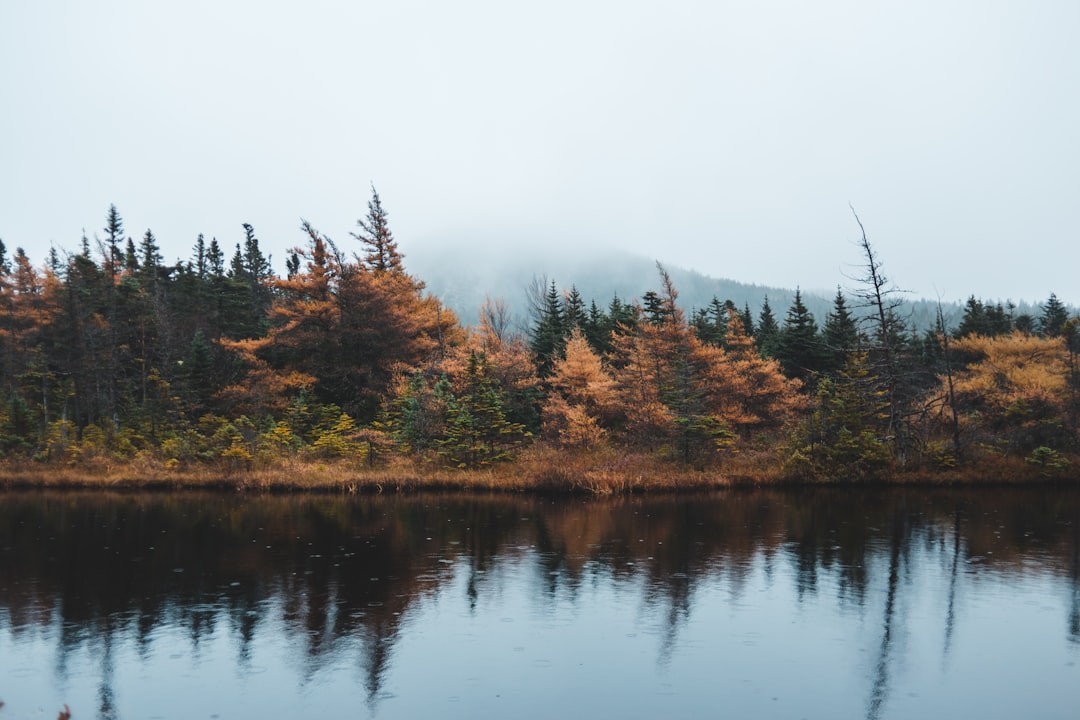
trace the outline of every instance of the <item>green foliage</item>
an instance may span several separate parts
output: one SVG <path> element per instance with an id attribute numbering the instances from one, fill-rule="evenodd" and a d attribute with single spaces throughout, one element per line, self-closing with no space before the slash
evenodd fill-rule
<path id="1" fill-rule="evenodd" d="M 569 333 L 567 320 L 557 287 L 553 279 L 544 298 L 544 302 L 530 336 L 530 349 L 534 355 L 538 374 L 542 377 L 549 376 L 554 365 L 565 349 L 566 339 Z"/>
<path id="2" fill-rule="evenodd" d="M 797 475 L 809 475 L 824 479 L 859 480 L 877 477 L 890 467 L 892 458 L 889 444 L 877 428 L 885 416 L 886 402 L 877 380 L 870 371 L 866 353 L 853 353 L 839 377 L 822 379 L 817 388 L 812 410 L 796 432 L 787 464 L 788 471 Z"/>
<path id="3" fill-rule="evenodd" d="M 505 418 L 501 395 L 490 375 L 490 366 L 484 352 L 472 352 L 468 358 L 467 387 L 465 394 L 447 397 L 446 435 L 436 442 L 438 453 L 452 467 L 462 469 L 476 468 L 511 459 L 513 450 L 522 443 L 527 436 L 523 424 L 510 422 Z"/>
<path id="4" fill-rule="evenodd" d="M 335 422 L 329 425 L 319 428 L 310 449 L 315 455 L 323 457 L 347 457 L 352 458 L 363 457 L 365 450 L 363 444 L 358 441 L 358 429 L 354 420 L 347 414 L 341 413 Z"/>
<path id="5" fill-rule="evenodd" d="M 826 352 L 819 335 L 816 320 L 803 303 L 800 290 L 796 289 L 794 300 L 788 311 L 783 327 L 776 333 L 774 352 L 775 358 L 780 361 L 786 375 L 806 382 L 822 370 L 827 362 Z"/>
<path id="6" fill-rule="evenodd" d="M 1071 464 L 1069 460 L 1061 455 L 1057 450 L 1044 446 L 1039 446 L 1033 450 L 1025 459 L 1027 463 L 1041 468 L 1041 474 L 1045 477 L 1058 477 L 1064 474 Z"/>
<path id="7" fill-rule="evenodd" d="M 446 422 L 451 395 L 449 382 L 445 376 L 440 377 L 433 388 L 429 388 L 422 372 L 416 371 L 410 375 L 402 391 L 390 403 L 379 426 L 385 430 L 404 452 L 417 452 L 422 453 L 435 446 L 437 442 L 445 436 Z"/>
<path id="8" fill-rule="evenodd" d="M 1068 318 L 1068 312 L 1064 304 L 1057 298 L 1056 294 L 1051 293 L 1045 305 L 1042 306 L 1039 321 L 1039 329 L 1041 334 L 1046 337 L 1057 337 L 1061 335 Z"/>
<path id="9" fill-rule="evenodd" d="M 0 447 L 4 454 L 27 454 L 35 447 L 37 440 L 37 424 L 31 408 L 27 402 L 19 395 L 14 395 L 9 399 L 0 427 Z"/>
<path id="10" fill-rule="evenodd" d="M 766 297 L 761 308 L 756 329 L 752 334 L 756 339 L 759 350 L 763 357 L 775 357 L 778 342 L 779 328 L 767 297 Z"/>

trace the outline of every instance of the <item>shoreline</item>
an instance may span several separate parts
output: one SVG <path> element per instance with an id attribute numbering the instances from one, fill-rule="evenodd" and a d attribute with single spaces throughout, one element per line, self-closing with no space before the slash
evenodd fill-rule
<path id="1" fill-rule="evenodd" d="M 676 465 L 648 456 L 607 454 L 601 457 L 574 455 L 557 458 L 538 456 L 528 461 L 468 470 L 451 469 L 412 461 L 397 461 L 374 467 L 356 461 L 292 459 L 260 467 L 236 468 L 208 465 L 172 467 L 156 462 L 134 461 L 100 462 L 60 466 L 30 462 L 0 461 L 0 490 L 66 489 L 77 490 L 165 491 L 206 490 L 247 493 L 400 494 L 423 492 L 489 492 L 597 496 L 707 492 L 732 489 L 823 487 L 990 487 L 1013 486 L 1080 487 L 1080 477 L 1067 473 L 1051 477 L 1012 457 L 939 471 L 922 468 L 899 470 L 874 477 L 798 478 L 783 475 L 780 468 L 754 467 L 755 463 L 703 468 Z"/>

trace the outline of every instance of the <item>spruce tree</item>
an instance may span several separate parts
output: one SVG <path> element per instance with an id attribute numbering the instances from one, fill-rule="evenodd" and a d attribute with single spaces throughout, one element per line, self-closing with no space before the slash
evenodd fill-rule
<path id="1" fill-rule="evenodd" d="M 787 313 L 783 328 L 776 334 L 775 357 L 780 361 L 786 375 L 806 381 L 820 371 L 825 363 L 825 358 L 818 332 L 816 320 L 802 301 L 800 289 L 797 288 L 792 304 Z"/>
<path id="2" fill-rule="evenodd" d="M 152 279 L 156 277 L 163 260 L 160 250 L 155 237 L 151 230 L 147 229 L 140 243 L 139 250 L 142 273 L 147 277 Z"/>
<path id="3" fill-rule="evenodd" d="M 699 339 L 703 342 L 719 347 L 723 347 L 727 332 L 728 310 L 728 305 L 730 301 L 722 302 L 714 295 L 708 305 L 695 313 L 692 323 Z"/>
<path id="4" fill-rule="evenodd" d="M 763 357 L 775 357 L 779 328 L 773 313 L 767 296 L 766 295 L 760 312 L 756 331 L 754 335 L 761 353 Z"/>
<path id="5" fill-rule="evenodd" d="M 1045 337 L 1058 337 L 1062 335 L 1065 324 L 1068 320 L 1068 312 L 1064 304 L 1057 297 L 1052 291 L 1047 301 L 1041 308 L 1042 312 L 1039 318 L 1039 331 Z"/>
<path id="6" fill-rule="evenodd" d="M 822 333 L 822 338 L 825 348 L 826 362 L 824 368 L 828 373 L 835 373 L 844 367 L 848 353 L 856 349 L 859 345 L 859 332 L 856 320 L 847 308 L 846 299 L 838 286 L 831 312 L 826 317 Z"/>
<path id="7" fill-rule="evenodd" d="M 126 241 L 126 246 L 123 257 L 123 266 L 126 271 L 130 273 L 134 273 L 138 271 L 139 267 L 137 252 L 133 240 L 129 237 Z"/>
<path id="8" fill-rule="evenodd" d="M 550 374 L 555 362 L 562 354 L 568 333 L 564 309 L 555 281 L 553 279 L 544 299 L 544 303 L 531 334 L 529 345 L 535 359 L 538 375 L 545 378 Z"/>
<path id="9" fill-rule="evenodd" d="M 564 301 L 565 334 L 568 335 L 571 330 L 576 327 L 583 329 L 588 321 L 583 298 L 575 286 L 571 286 L 571 290 L 567 294 Z"/>
<path id="10" fill-rule="evenodd" d="M 742 328 L 744 334 L 748 337 L 757 337 L 758 331 L 754 323 L 752 314 L 748 302 L 745 301 L 743 310 L 738 315 Z"/>

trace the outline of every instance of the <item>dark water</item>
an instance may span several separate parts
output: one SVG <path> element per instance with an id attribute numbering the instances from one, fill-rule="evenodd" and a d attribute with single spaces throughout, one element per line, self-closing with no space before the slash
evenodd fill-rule
<path id="1" fill-rule="evenodd" d="M 52 717 L 65 702 L 82 718 L 775 718 L 1080 718 L 1080 492 L 1056 490 L 845 490 L 805 492 L 738 492 L 711 496 L 640 498 L 598 501 L 448 496 L 372 498 L 284 497 L 248 498 L 228 495 L 0 493 L 0 700 L 0 719 Z"/>

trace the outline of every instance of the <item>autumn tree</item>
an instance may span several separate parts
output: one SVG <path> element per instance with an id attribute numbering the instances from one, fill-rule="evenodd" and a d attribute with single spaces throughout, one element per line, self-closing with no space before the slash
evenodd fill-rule
<path id="1" fill-rule="evenodd" d="M 730 311 L 725 349 L 710 349 L 711 359 L 703 383 L 707 405 L 714 414 L 747 441 L 754 432 L 778 430 L 791 423 L 805 404 L 800 392 L 801 382 L 786 378 L 777 360 L 762 357 L 753 339 L 746 334 L 738 314 Z"/>
<path id="2" fill-rule="evenodd" d="M 599 443 L 607 433 L 605 426 L 609 424 L 615 413 L 616 401 L 615 382 L 603 365 L 600 356 L 594 352 L 580 329 L 575 328 L 568 339 L 564 356 L 556 362 L 548 381 L 551 389 L 543 410 L 543 422 L 545 434 L 567 447 L 592 447 Z"/>
<path id="3" fill-rule="evenodd" d="M 388 215 L 383 207 L 378 193 L 372 184 L 372 196 L 368 203 L 367 215 L 357 221 L 360 231 L 351 235 L 360 242 L 365 252 L 363 259 L 364 266 L 375 272 L 386 272 L 399 273 L 403 272 L 402 257 L 389 226 Z"/>
<path id="4" fill-rule="evenodd" d="M 302 225 L 309 245 L 293 250 L 304 264 L 291 277 L 273 280 L 273 303 L 267 315 L 268 330 L 264 336 L 222 343 L 255 370 L 261 387 L 287 393 L 309 386 L 321 403 L 338 403 L 347 414 L 364 424 L 374 419 L 398 368 L 415 368 L 435 361 L 463 339 L 456 317 L 434 297 L 423 294 L 424 285 L 405 272 L 390 237 L 381 205 L 373 200 L 373 212 L 380 211 L 378 223 L 372 218 L 370 227 L 381 227 L 383 259 L 398 258 L 398 262 L 387 261 L 384 267 L 347 259 L 330 240 L 305 221 Z M 231 387 L 233 395 L 250 384 L 243 379 Z M 277 382 L 270 382 L 273 372 L 279 373 Z"/>
<path id="5" fill-rule="evenodd" d="M 1068 382 L 1070 375 L 1069 352 L 1064 339 L 1059 337 L 1045 338 L 1015 332 L 996 337 L 970 336 L 955 341 L 957 351 L 979 359 L 955 374 L 954 389 L 961 427 L 969 442 L 1007 454 L 1027 454 L 1042 446 L 1056 451 L 1070 448 L 1075 439 L 1069 429 Z"/>

